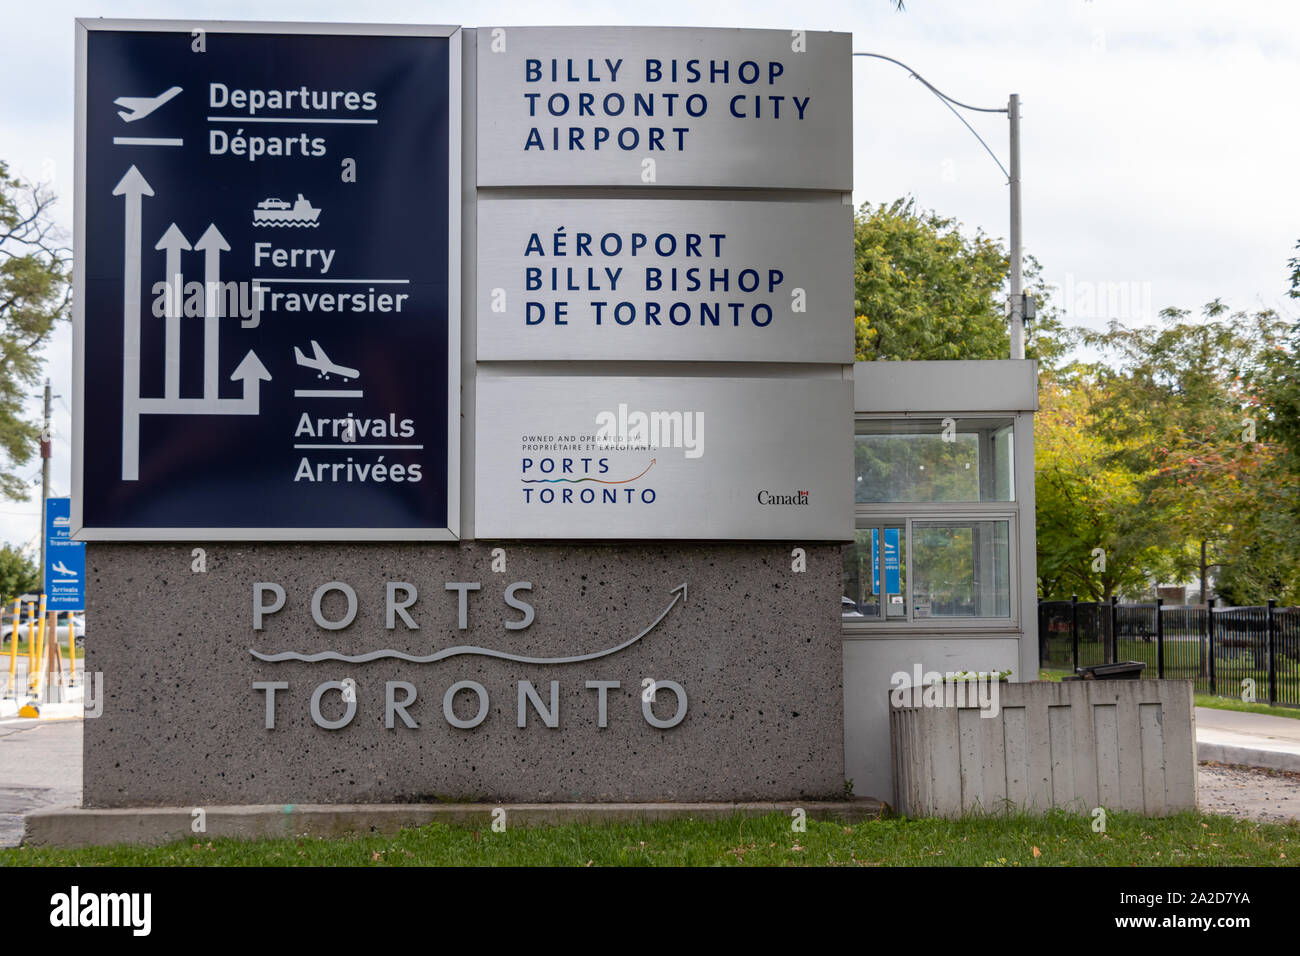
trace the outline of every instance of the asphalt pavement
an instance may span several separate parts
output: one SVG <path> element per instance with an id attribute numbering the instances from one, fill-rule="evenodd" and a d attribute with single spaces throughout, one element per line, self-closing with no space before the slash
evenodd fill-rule
<path id="1" fill-rule="evenodd" d="M 36 720 L 24 718 L 0 719 L 0 846 L 17 846 L 21 839 L 24 814 L 33 810 L 59 806 L 79 806 L 82 798 L 82 720 Z"/>
<path id="2" fill-rule="evenodd" d="M 1195 714 L 1198 760 L 1228 764 L 1239 764 L 1300 774 L 1300 719 L 1200 707 L 1196 707 Z"/>

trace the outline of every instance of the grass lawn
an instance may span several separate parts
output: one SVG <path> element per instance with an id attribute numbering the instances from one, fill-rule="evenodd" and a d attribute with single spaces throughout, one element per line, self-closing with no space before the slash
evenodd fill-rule
<path id="1" fill-rule="evenodd" d="M 792 833 L 790 818 L 780 814 L 709 822 L 688 820 L 622 825 L 573 825 L 508 829 L 504 832 L 436 824 L 392 835 L 332 840 L 309 838 L 249 841 L 192 839 L 157 848 L 116 847 L 67 850 L 22 848 L 0 850 L 0 865 L 127 866 L 593 866 L 859 865 L 864 866 L 1145 866 L 1216 865 L 1287 866 L 1300 860 L 1300 824 L 1263 824 L 1191 812 L 1159 819 L 1118 812 L 1108 815 L 1105 834 L 1093 833 L 1089 817 L 1056 812 L 1043 817 L 1001 815 L 957 821 L 891 818 L 853 825 L 808 820 L 806 833 Z"/>
<path id="2" fill-rule="evenodd" d="M 7 671 L 10 654 L 9 642 L 5 642 L 0 652 L 0 670 Z M 18 660 L 25 660 L 30 652 L 29 642 L 25 640 L 18 640 Z M 68 653 L 66 642 L 60 642 L 60 652 L 66 661 Z M 78 646 L 76 650 L 76 656 L 79 661 L 84 657 L 84 647 Z"/>
<path id="3" fill-rule="evenodd" d="M 1262 714 L 1296 719 L 1300 719 L 1300 708 L 1272 706 L 1259 703 L 1247 703 L 1233 698 L 1197 693 L 1194 696 L 1196 706 L 1227 710 Z"/>

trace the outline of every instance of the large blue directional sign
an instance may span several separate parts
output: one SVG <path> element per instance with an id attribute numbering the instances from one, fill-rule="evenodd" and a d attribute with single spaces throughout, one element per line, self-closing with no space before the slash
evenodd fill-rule
<path id="1" fill-rule="evenodd" d="M 85 544 L 70 539 L 70 498 L 47 498 L 46 503 L 46 558 L 44 572 L 44 588 L 47 609 L 56 611 L 85 610 Z"/>
<path id="2" fill-rule="evenodd" d="M 75 352 L 77 390 L 73 525 L 83 540 L 188 540 L 451 539 L 458 531 L 460 31 L 430 28 L 78 20 L 78 195 Z"/>

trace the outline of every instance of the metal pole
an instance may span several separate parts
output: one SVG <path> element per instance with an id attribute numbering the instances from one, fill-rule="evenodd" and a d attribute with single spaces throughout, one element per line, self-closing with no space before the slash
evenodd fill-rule
<path id="1" fill-rule="evenodd" d="M 1040 667 L 1046 666 L 1045 663 L 1048 659 L 1046 643 L 1044 636 L 1043 617 L 1043 600 L 1040 596 L 1037 600 L 1036 619 L 1036 630 L 1038 639 Z"/>
<path id="2" fill-rule="evenodd" d="M 1071 600 L 1071 626 L 1073 653 L 1073 665 L 1075 673 L 1078 674 L 1079 663 L 1078 630 L 1077 605 L 1078 603 L 1077 595 L 1072 595 Z"/>
<path id="3" fill-rule="evenodd" d="M 1208 639 L 1209 693 L 1214 696 L 1217 692 L 1215 665 L 1214 628 L 1213 612 L 1216 599 L 1210 598 L 1206 600 L 1206 616 L 1207 620 L 1206 627 Z"/>
<path id="4" fill-rule="evenodd" d="M 1269 704 L 1274 705 L 1277 700 L 1277 683 L 1275 641 L 1275 627 L 1274 610 L 1276 606 L 1276 600 L 1268 599 L 1266 610 L 1266 624 L 1268 667 Z"/>
<path id="5" fill-rule="evenodd" d="M 43 426 L 40 438 L 40 449 L 42 461 L 41 522 L 40 535 L 40 577 L 42 594 L 46 592 L 45 569 L 46 565 L 47 529 L 46 503 L 49 496 L 50 477 L 51 435 L 50 430 L 51 408 L 51 388 L 49 379 L 47 379 L 44 388 L 44 409 Z"/>
<path id="6" fill-rule="evenodd" d="M 1158 678 L 1163 679 L 1164 675 L 1164 635 L 1162 611 L 1163 602 L 1163 598 L 1156 598 L 1156 625 L 1157 647 L 1157 670 Z"/>
<path id="7" fill-rule="evenodd" d="M 1110 622 L 1111 644 L 1111 663 L 1118 663 L 1118 596 L 1113 594 L 1110 603 Z"/>
<path id="8" fill-rule="evenodd" d="M 1022 249 L 1019 95 L 1011 93 L 1008 104 L 1010 135 L 1009 182 L 1010 196 L 1010 359 L 1025 359 L 1025 340 Z"/>

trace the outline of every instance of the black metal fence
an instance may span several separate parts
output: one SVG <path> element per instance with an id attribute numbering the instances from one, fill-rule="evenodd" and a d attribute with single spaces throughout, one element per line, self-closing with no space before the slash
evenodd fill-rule
<path id="1" fill-rule="evenodd" d="M 1300 708 L 1300 607 L 1278 608 L 1272 600 L 1267 606 L 1249 607 L 1182 606 L 1165 606 L 1161 600 L 1149 605 L 1070 601 L 1039 601 L 1038 629 L 1041 667 L 1049 669 L 1073 670 L 1079 667 L 1121 661 L 1145 661 L 1144 677 L 1192 679 L 1198 692 Z"/>

